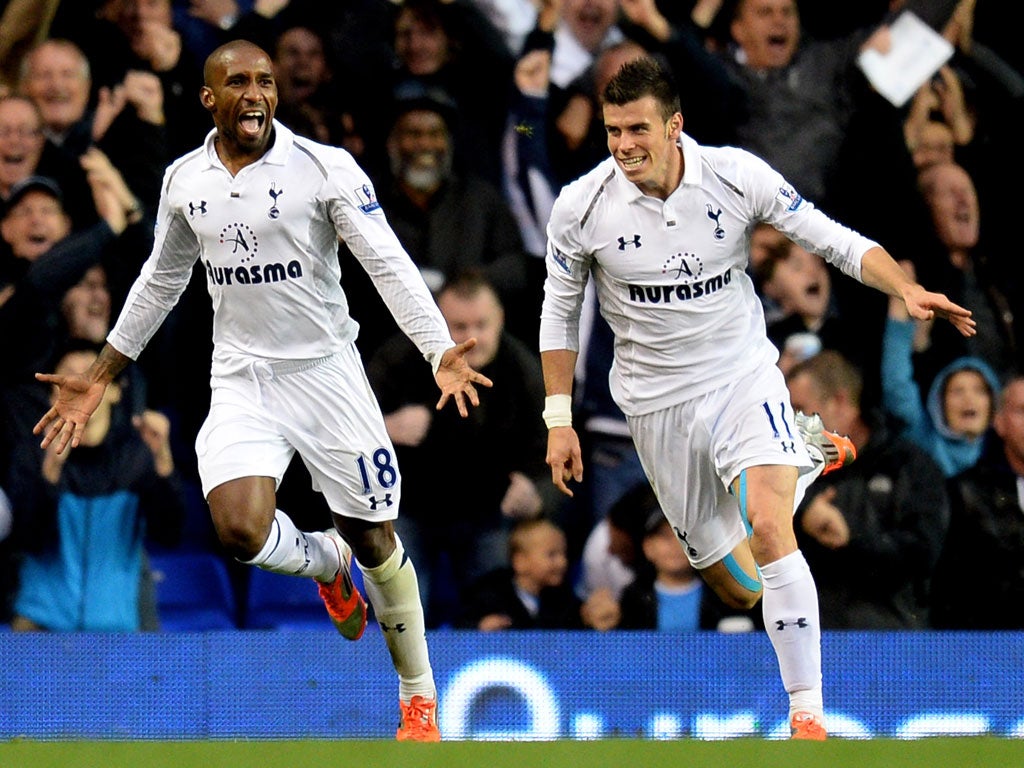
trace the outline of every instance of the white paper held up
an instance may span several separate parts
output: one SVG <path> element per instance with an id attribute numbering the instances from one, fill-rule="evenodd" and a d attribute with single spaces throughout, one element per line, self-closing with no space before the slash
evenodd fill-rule
<path id="1" fill-rule="evenodd" d="M 867 48 L 858 55 L 857 63 L 876 90 L 897 107 L 902 107 L 925 82 L 929 80 L 952 55 L 955 50 L 951 44 L 912 12 L 905 10 L 889 27 L 891 46 L 888 52 L 884 54 L 873 48 Z"/>

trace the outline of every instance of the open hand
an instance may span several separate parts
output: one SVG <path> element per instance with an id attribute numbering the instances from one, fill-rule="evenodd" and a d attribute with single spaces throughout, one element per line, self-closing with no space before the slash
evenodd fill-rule
<path id="1" fill-rule="evenodd" d="M 46 374 L 36 373 L 35 377 L 38 381 L 55 385 L 59 389 L 54 404 L 33 428 L 33 434 L 44 434 L 40 447 L 45 449 L 55 442 L 57 455 L 63 453 L 69 443 L 73 449 L 79 445 L 86 424 L 101 401 L 107 385 L 101 382 L 92 380 L 81 374 L 69 375 Z"/>
<path id="2" fill-rule="evenodd" d="M 454 399 L 460 415 L 464 417 L 468 417 L 467 398 L 473 406 L 479 406 L 479 397 L 474 384 L 489 387 L 493 386 L 492 381 L 469 366 L 465 359 L 465 354 L 476 346 L 477 339 L 471 338 L 446 350 L 441 360 L 435 379 L 442 393 L 435 408 L 440 411 L 450 399 Z"/>

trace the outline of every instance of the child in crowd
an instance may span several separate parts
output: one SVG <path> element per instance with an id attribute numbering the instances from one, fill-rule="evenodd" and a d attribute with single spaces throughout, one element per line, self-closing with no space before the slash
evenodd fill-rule
<path id="1" fill-rule="evenodd" d="M 509 535 L 509 560 L 512 567 L 494 570 L 482 577 L 469 588 L 464 596 L 465 607 L 460 626 L 488 631 L 511 629 L 576 629 L 584 627 L 580 615 L 580 603 L 567 580 L 568 561 L 566 537 L 558 526 L 545 518 L 518 521 Z"/>
<path id="2" fill-rule="evenodd" d="M 689 562 L 683 547 L 671 525 L 660 509 L 653 509 L 645 522 L 641 549 L 649 567 L 641 568 L 641 575 L 624 590 L 621 601 L 621 620 L 619 629 L 657 629 L 661 631 L 686 632 L 699 630 L 703 592 L 702 579 Z"/>

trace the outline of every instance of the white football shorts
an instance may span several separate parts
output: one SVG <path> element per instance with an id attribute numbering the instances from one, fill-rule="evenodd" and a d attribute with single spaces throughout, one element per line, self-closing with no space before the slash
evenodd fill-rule
<path id="1" fill-rule="evenodd" d="M 298 452 L 309 471 L 314 489 L 323 493 L 332 512 L 373 522 L 396 519 L 399 505 L 401 480 L 393 447 L 385 428 L 382 413 L 367 379 L 354 343 L 339 353 L 317 360 L 268 363 L 257 362 L 241 373 L 212 379 L 211 409 L 196 439 L 196 450 L 204 498 L 216 486 L 239 477 L 262 476 L 275 478 L 278 486 L 294 454 Z"/>
<path id="2" fill-rule="evenodd" d="M 729 485 L 746 468 L 762 465 L 789 465 L 809 470 L 813 465 L 797 429 L 784 377 L 777 367 L 769 366 L 728 385 L 672 407 L 627 419 L 643 466 L 665 514 L 682 541 L 693 566 L 702 570 L 725 557 L 748 535 L 737 499 L 729 491 Z"/>

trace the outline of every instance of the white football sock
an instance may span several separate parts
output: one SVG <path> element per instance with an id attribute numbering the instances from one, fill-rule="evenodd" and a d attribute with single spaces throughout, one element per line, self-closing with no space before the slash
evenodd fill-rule
<path id="1" fill-rule="evenodd" d="M 413 563 L 406 555 L 400 540 L 396 534 L 396 549 L 384 563 L 374 568 L 368 568 L 360 564 L 365 591 L 372 605 L 399 678 L 399 694 L 402 701 L 408 702 L 413 695 L 420 695 L 433 700 L 437 695 L 426 642 L 424 617 Z"/>
<path id="2" fill-rule="evenodd" d="M 321 532 L 300 532 L 287 515 L 280 510 L 275 510 L 275 515 L 268 538 L 260 552 L 250 560 L 241 562 L 277 573 L 310 577 L 326 582 L 332 581 L 340 568 L 338 547 Z"/>
<path id="3" fill-rule="evenodd" d="M 763 589 L 762 607 L 765 627 L 777 655 L 784 689 L 790 694 L 790 714 L 796 711 L 809 711 L 822 718 L 823 713 L 821 662 L 821 635 L 818 599 L 812 575 L 802 553 L 798 550 L 774 562 L 761 566 Z"/>

